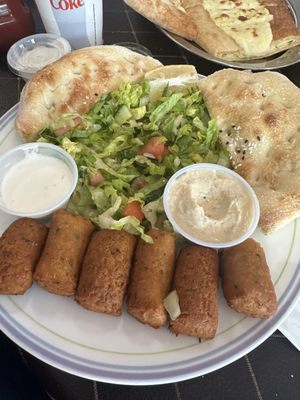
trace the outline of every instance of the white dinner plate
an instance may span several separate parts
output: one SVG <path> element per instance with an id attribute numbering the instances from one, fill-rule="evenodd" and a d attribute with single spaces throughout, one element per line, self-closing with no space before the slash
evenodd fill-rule
<path id="1" fill-rule="evenodd" d="M 170 333 L 166 327 L 155 330 L 138 322 L 124 311 L 122 317 L 117 317 L 90 312 L 79 306 L 73 299 L 48 293 L 34 284 L 24 295 L 14 296 L 0 296 L 0 326 L 4 333 L 23 348 L 45 362 L 70 373 L 90 379 L 113 383 L 138 385 L 157 384 L 179 381 L 208 373 L 233 362 L 259 345 L 279 326 L 292 310 L 300 294 L 300 275 L 299 271 L 300 249 L 300 233 L 299 220 L 293 222 L 273 235 L 265 236 L 257 230 L 253 236 L 264 248 L 278 298 L 278 311 L 275 316 L 267 320 L 248 318 L 231 310 L 227 305 L 220 289 L 219 296 L 219 324 L 217 334 L 213 340 L 200 342 L 197 339 L 182 335 L 176 336 Z M 14 120 L 17 109 L 17 104 L 0 119 L 0 154 L 21 142 L 14 129 Z M 0 233 L 8 227 L 14 218 L 2 213 L 0 217 Z"/>

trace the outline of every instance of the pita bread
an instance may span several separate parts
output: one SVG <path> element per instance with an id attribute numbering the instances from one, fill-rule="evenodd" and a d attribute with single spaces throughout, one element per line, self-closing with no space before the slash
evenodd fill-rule
<path id="1" fill-rule="evenodd" d="M 95 46 L 73 51 L 40 71 L 26 84 L 21 94 L 20 106 L 16 118 L 15 126 L 19 134 L 28 142 L 36 139 L 40 131 L 48 126 L 50 122 L 56 119 L 65 113 L 77 113 L 82 114 L 88 112 L 97 101 L 101 95 L 117 88 L 122 81 L 137 82 L 143 77 L 145 73 L 161 66 L 160 62 L 150 57 L 146 57 L 120 46 Z"/>
<path id="2" fill-rule="evenodd" d="M 124 0 L 125 3 L 139 13 L 154 23 L 169 31 L 179 35 L 188 39 L 195 39 L 197 34 L 196 24 L 185 11 L 181 4 L 182 0 Z"/>
<path id="3" fill-rule="evenodd" d="M 300 89 L 291 82 L 284 76 L 275 72 L 266 72 L 254 73 L 226 69 L 217 72 L 200 81 L 199 85 L 211 117 L 216 118 L 220 131 L 219 136 L 222 143 L 230 153 L 232 166 L 236 172 L 245 178 L 255 191 L 258 197 L 261 209 L 260 226 L 265 233 L 272 233 L 300 215 Z"/>

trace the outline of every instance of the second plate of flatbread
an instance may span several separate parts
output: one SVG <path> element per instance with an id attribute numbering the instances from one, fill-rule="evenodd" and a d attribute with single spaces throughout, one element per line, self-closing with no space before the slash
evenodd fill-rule
<path id="1" fill-rule="evenodd" d="M 136 11 L 153 22 L 172 40 L 189 51 L 202 57 L 224 65 L 248 69 L 274 69 L 293 64 L 299 61 L 300 31 L 297 26 L 297 7 L 293 8 L 287 0 L 168 0 L 123 0 Z"/>

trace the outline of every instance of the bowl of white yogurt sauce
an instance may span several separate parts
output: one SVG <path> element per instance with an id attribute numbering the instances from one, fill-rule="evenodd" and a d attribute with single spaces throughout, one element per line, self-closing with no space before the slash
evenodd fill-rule
<path id="1" fill-rule="evenodd" d="M 70 43 L 66 39 L 55 34 L 41 33 L 25 37 L 13 44 L 10 48 L 7 54 L 7 59 L 8 65 L 11 71 L 18 76 L 22 77 L 26 81 L 30 79 L 35 73 L 63 56 L 71 51 Z"/>
<path id="2" fill-rule="evenodd" d="M 254 191 L 245 179 L 230 169 L 217 164 L 201 163 L 185 167 L 176 172 L 169 180 L 164 190 L 163 199 L 164 208 L 167 216 L 175 231 L 190 241 L 203 246 L 214 248 L 221 248 L 230 247 L 242 242 L 252 235 L 258 224 L 260 213 L 259 202 Z"/>
<path id="3" fill-rule="evenodd" d="M 60 208 L 64 208 L 69 200 L 76 186 L 78 179 L 78 171 L 77 166 L 73 158 L 65 151 L 59 147 L 48 143 L 37 142 L 20 145 L 3 154 L 0 158 L 0 210 L 8 214 L 20 217 L 43 218 L 50 216 L 56 210 Z"/>

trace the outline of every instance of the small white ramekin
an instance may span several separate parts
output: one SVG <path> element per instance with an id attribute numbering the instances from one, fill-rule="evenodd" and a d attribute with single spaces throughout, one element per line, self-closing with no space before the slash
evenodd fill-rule
<path id="1" fill-rule="evenodd" d="M 223 166 L 217 164 L 203 163 L 199 163 L 197 164 L 192 164 L 177 171 L 168 181 L 163 194 L 163 203 L 166 214 L 175 231 L 190 241 L 199 245 L 216 249 L 230 247 L 238 244 L 244 241 L 251 236 L 257 227 L 260 215 L 260 209 L 257 197 L 254 191 L 245 179 L 232 170 Z M 207 169 L 219 171 L 229 175 L 241 183 L 242 185 L 248 193 L 252 203 L 253 211 L 253 218 L 247 230 L 243 234 L 236 238 L 227 242 L 211 242 L 199 239 L 194 237 L 185 231 L 175 220 L 170 210 L 169 201 L 169 194 L 175 180 L 189 171 L 201 170 L 199 169 Z"/>
<path id="2" fill-rule="evenodd" d="M 55 34 L 45 33 L 39 33 L 21 39 L 12 45 L 8 51 L 7 56 L 7 62 L 10 70 L 16 75 L 22 77 L 26 81 L 30 79 L 35 73 L 50 63 L 55 61 L 71 51 L 71 47 L 69 43 L 66 39 L 59 36 Z M 54 48 L 57 53 L 57 57 L 44 60 L 37 66 L 30 66 L 22 62 L 22 56 L 29 51 L 31 51 L 40 46 L 48 48 L 50 50 Z"/>
<path id="3" fill-rule="evenodd" d="M 8 214 L 20 217 L 28 217 L 37 219 L 41 219 L 50 216 L 55 211 L 60 208 L 64 208 L 68 202 L 77 184 L 78 178 L 78 171 L 77 166 L 72 156 L 58 146 L 52 144 L 40 142 L 34 142 L 17 146 L 0 156 L 0 210 Z M 34 154 L 52 157 L 63 161 L 70 171 L 72 176 L 72 183 L 69 189 L 58 201 L 47 208 L 41 210 L 24 212 L 8 209 L 2 199 L 2 183 L 5 176 L 14 165 L 29 156 L 36 155 Z M 28 190 L 30 190 L 29 186 Z"/>

